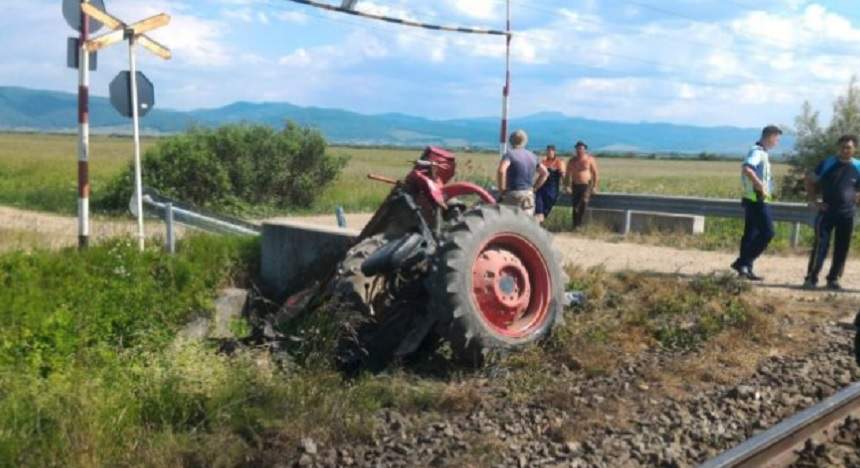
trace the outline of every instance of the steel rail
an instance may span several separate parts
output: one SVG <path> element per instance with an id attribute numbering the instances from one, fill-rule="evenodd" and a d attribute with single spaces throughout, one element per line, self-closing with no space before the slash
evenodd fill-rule
<path id="1" fill-rule="evenodd" d="M 702 464 L 699 468 L 736 467 L 780 467 L 789 465 L 796 457 L 796 450 L 817 434 L 827 431 L 850 415 L 860 413 L 860 382 L 856 382 L 821 402 L 786 419 L 770 429 L 751 438 L 737 446 Z"/>

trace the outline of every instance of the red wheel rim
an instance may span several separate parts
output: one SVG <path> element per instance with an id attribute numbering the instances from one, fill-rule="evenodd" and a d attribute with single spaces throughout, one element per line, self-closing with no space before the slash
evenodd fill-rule
<path id="1" fill-rule="evenodd" d="M 512 338 L 520 338 L 528 336 L 541 328 L 547 318 L 551 293 L 551 279 L 545 260 L 536 246 L 518 234 L 510 233 L 498 233 L 484 243 L 473 263 L 472 274 L 472 293 L 473 299 L 485 323 L 497 333 Z"/>

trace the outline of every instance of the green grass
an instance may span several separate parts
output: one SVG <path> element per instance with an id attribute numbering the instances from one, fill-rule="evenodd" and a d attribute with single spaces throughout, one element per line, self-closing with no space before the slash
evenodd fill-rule
<path id="1" fill-rule="evenodd" d="M 177 339 L 177 332 L 191 317 L 210 314 L 217 289 L 228 284 L 246 285 L 249 272 L 257 271 L 258 242 L 253 240 L 224 237 L 193 236 L 182 241 L 177 256 L 165 256 L 157 247 L 140 254 L 130 240 L 118 239 L 80 251 L 73 249 L 0 254 L 0 466 L 269 466 L 297 459 L 300 438 L 308 436 L 325 445 L 368 442 L 373 426 L 373 414 L 390 406 L 409 413 L 465 411 L 476 397 L 471 393 L 454 391 L 444 383 L 396 372 L 386 376 L 364 376 L 348 382 L 321 356 L 300 365 L 293 360 L 274 361 L 267 350 L 241 349 L 229 356 L 218 352 L 218 345 Z"/>
<path id="2" fill-rule="evenodd" d="M 70 135 L 23 134 L 2 133 L 0 137 L 0 204 L 27 209 L 66 214 L 75 214 L 77 207 L 77 137 Z M 94 136 L 91 142 L 90 175 L 93 198 L 97 200 L 101 189 L 105 188 L 110 180 L 125 168 L 132 156 L 132 139 Z M 146 137 L 142 142 L 145 150 L 153 141 Z"/>
<path id="3" fill-rule="evenodd" d="M 580 406 L 569 393 L 568 384 L 558 379 L 560 366 L 592 376 L 606 375 L 621 365 L 629 364 L 631 357 L 647 349 L 658 349 L 683 355 L 694 353 L 718 340 L 724 340 L 730 346 L 766 342 L 774 337 L 776 332 L 768 313 L 755 302 L 755 296 L 749 294 L 749 286 L 730 275 L 697 276 L 689 280 L 668 276 L 629 272 L 609 273 L 599 268 L 586 270 L 568 267 L 569 289 L 584 291 L 587 301 L 566 314 L 565 323 L 554 330 L 552 336 L 542 345 L 508 357 L 504 362 L 515 371 L 505 383 L 510 392 L 509 398 L 516 402 L 534 404 L 534 400 L 563 409 Z"/>
<path id="4" fill-rule="evenodd" d="M 232 284 L 247 285 L 248 272 L 257 271 L 258 241 L 225 237 L 193 236 L 183 240 L 177 256 L 166 256 L 156 247 L 140 254 L 130 240 L 118 239 L 81 251 L 73 249 L 9 253 L 0 256 L 0 466 L 269 466 L 297 460 L 301 438 L 311 437 L 324 448 L 371 442 L 376 418 L 382 409 L 391 408 L 408 417 L 445 419 L 451 413 L 467 413 L 488 398 L 496 398 L 476 384 L 473 376 L 451 366 L 449 378 L 431 379 L 401 368 L 348 380 L 332 369 L 330 347 L 312 328 L 332 326 L 328 313 L 302 325 L 307 345 L 292 340 L 290 355 L 273 358 L 266 349 L 242 348 L 230 355 L 218 352 L 217 344 L 179 340 L 176 333 L 189 318 L 210 313 L 217 288 Z M 512 373 L 495 384 L 508 388 L 504 403 L 547 404 L 569 409 L 571 404 L 565 385 L 557 379 L 559 365 L 591 375 L 604 374 L 623 361 L 621 350 L 639 345 L 689 351 L 725 333 L 741 332 L 745 340 L 756 340 L 767 331 L 761 312 L 748 302 L 743 285 L 728 277 L 701 277 L 690 282 L 643 275 L 571 270 L 571 287 L 587 291 L 588 305 L 573 312 L 547 343 L 501 361 Z M 476 447 L 465 456 L 464 463 L 491 460 L 495 439 L 475 440 Z"/>

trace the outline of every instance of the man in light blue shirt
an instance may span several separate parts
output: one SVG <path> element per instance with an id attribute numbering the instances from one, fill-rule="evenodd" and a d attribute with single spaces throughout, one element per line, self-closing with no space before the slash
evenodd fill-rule
<path id="1" fill-rule="evenodd" d="M 741 277 L 758 282 L 764 279 L 753 272 L 753 265 L 755 261 L 766 249 L 775 234 L 773 220 L 769 204 L 772 200 L 773 186 L 772 174 L 768 151 L 777 146 L 783 132 L 778 126 L 770 125 L 763 129 L 760 140 L 752 147 L 742 165 L 741 182 L 743 189 L 742 203 L 745 213 L 744 233 L 740 243 L 740 251 L 739 256 L 731 266 Z"/>

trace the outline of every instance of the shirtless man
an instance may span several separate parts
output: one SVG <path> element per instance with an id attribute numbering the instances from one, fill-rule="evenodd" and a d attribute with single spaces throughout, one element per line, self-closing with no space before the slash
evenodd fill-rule
<path id="1" fill-rule="evenodd" d="M 599 180 L 598 169 L 595 159 L 587 151 L 588 147 L 583 141 L 578 141 L 575 146 L 576 154 L 569 160 L 565 174 L 565 187 L 572 195 L 573 221 L 573 230 L 582 226 L 584 218 L 591 195 L 598 192 Z"/>

